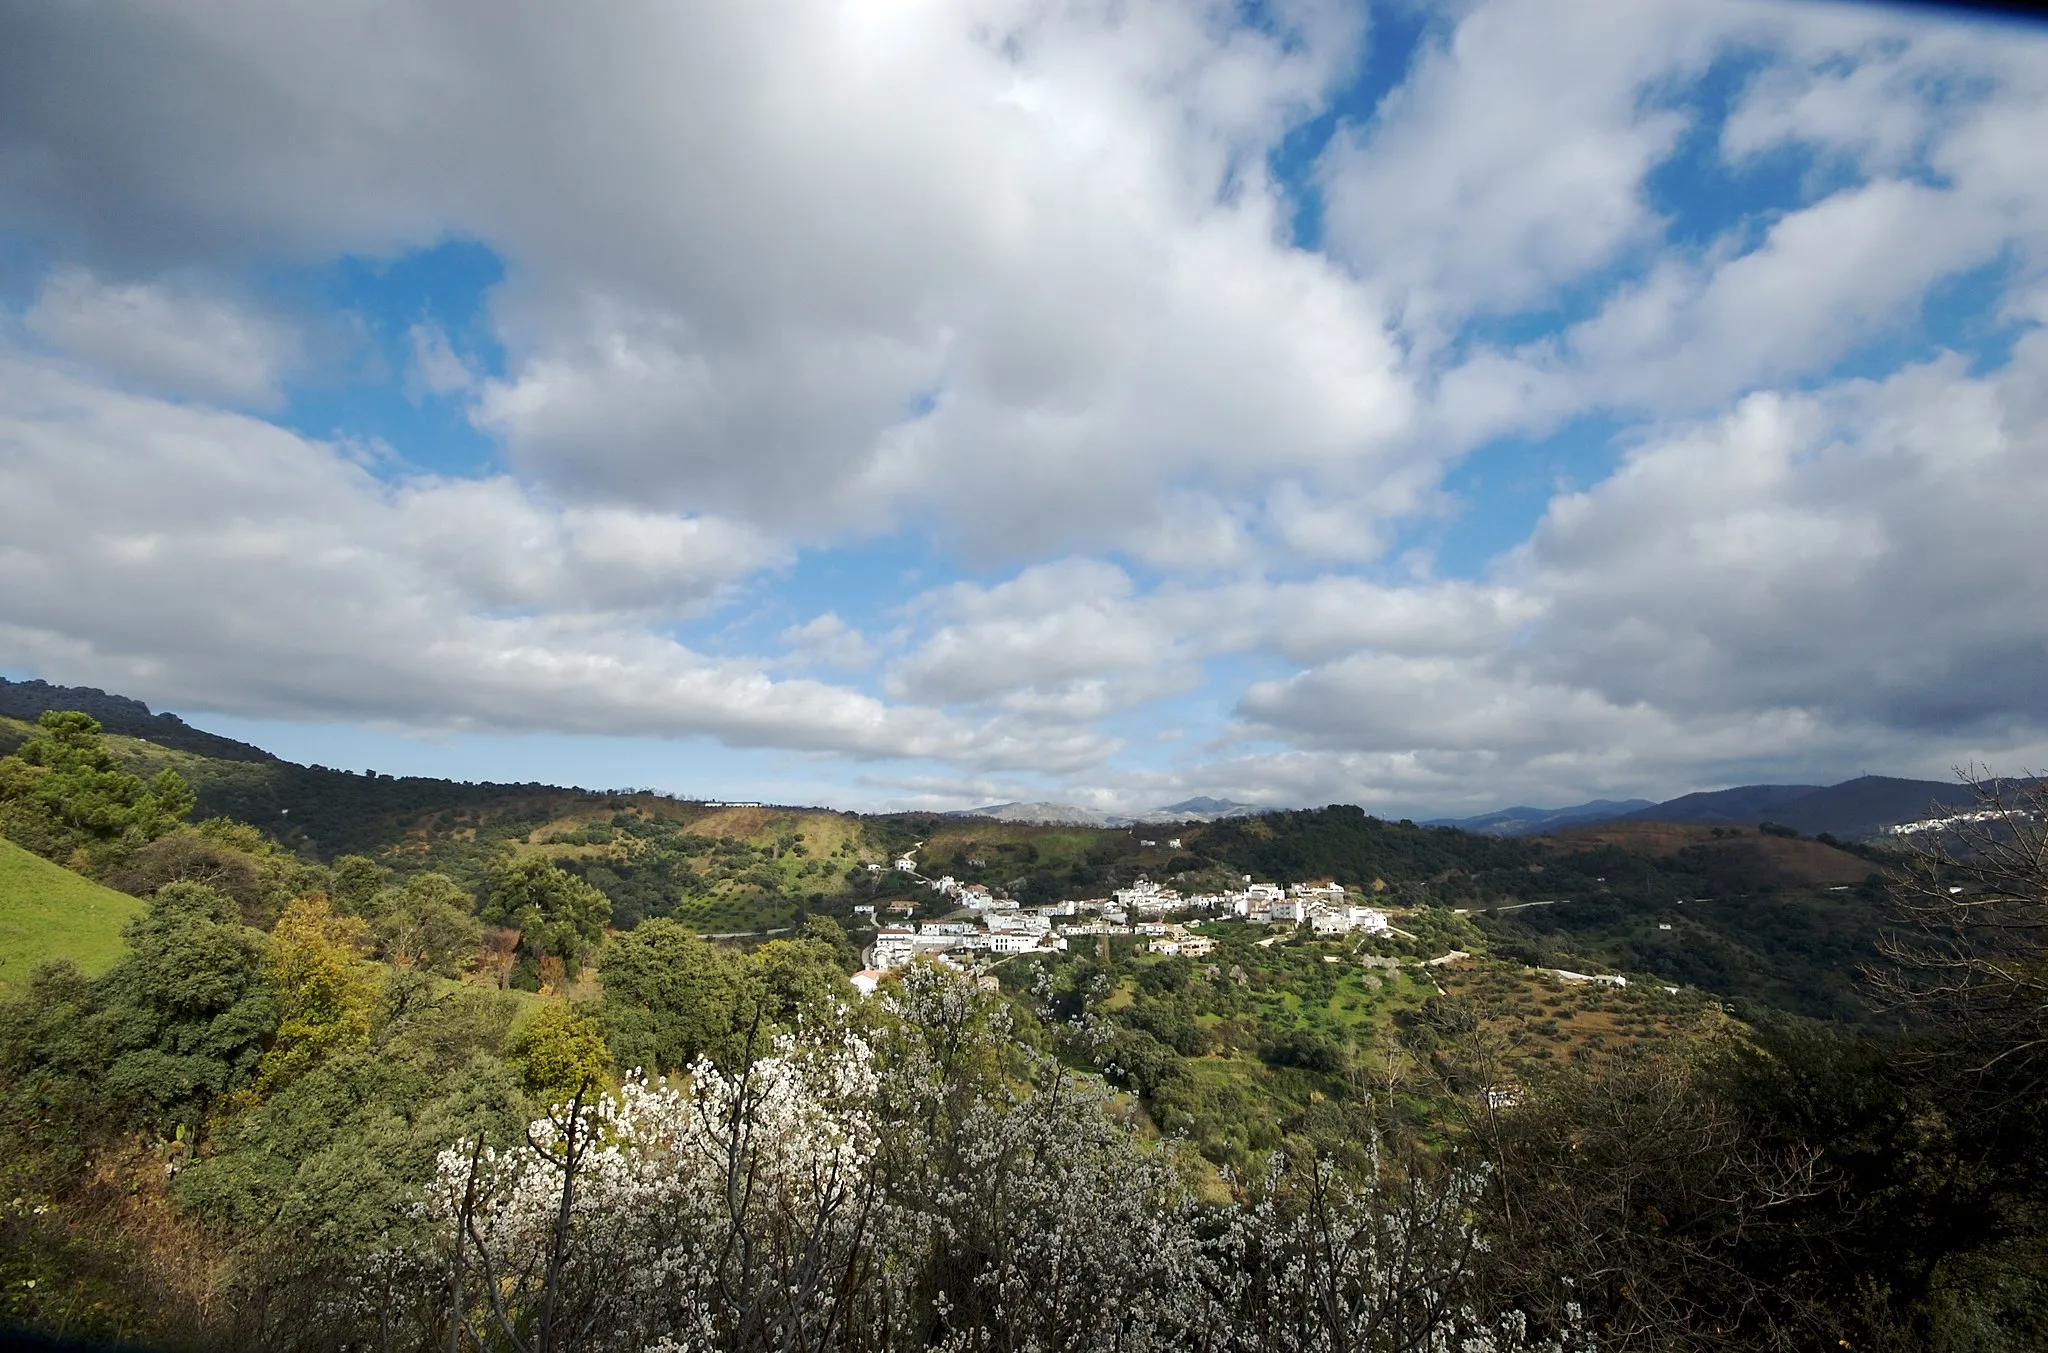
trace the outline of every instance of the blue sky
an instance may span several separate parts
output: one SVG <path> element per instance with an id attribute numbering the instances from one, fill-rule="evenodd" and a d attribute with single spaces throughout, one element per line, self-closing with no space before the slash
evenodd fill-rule
<path id="1" fill-rule="evenodd" d="M 0 54 L 0 672 L 118 690 L 307 762 L 468 778 L 531 779 L 874 808 L 1049 798 L 1131 810 L 1199 795 L 1421 815 L 1857 774 L 2041 765 L 2048 745 L 2048 564 L 2032 540 L 2048 498 L 2048 29 L 1979 15 L 1795 0 L 1477 0 L 1463 4 L 929 1 L 491 11 L 494 42 L 477 43 L 472 3 L 362 4 L 303 14 L 249 4 L 96 23 L 56 9 L 15 14 Z"/>

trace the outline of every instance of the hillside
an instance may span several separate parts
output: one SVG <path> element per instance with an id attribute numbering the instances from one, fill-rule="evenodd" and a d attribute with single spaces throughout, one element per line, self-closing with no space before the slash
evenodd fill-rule
<path id="1" fill-rule="evenodd" d="M 1710 793 L 1692 794 L 1625 815 L 1621 820 L 1705 823 L 1755 823 L 1768 820 L 1811 835 L 1826 833 L 1854 841 L 1877 835 L 1894 825 L 1923 819 L 1973 801 L 1971 788 L 1955 782 L 1926 781 L 1879 776 L 1864 776 L 1832 786 L 1746 786 Z"/>
<path id="2" fill-rule="evenodd" d="M 1549 833 L 1577 824 L 1600 822 L 1659 822 L 1756 826 L 1767 821 L 1810 835 L 1826 834 L 1852 841 L 1878 838 L 1894 826 L 1933 817 L 1973 802 L 1972 788 L 1954 781 L 1930 781 L 1868 775 L 1831 786 L 1758 784 L 1687 794 L 1660 803 L 1595 801 L 1562 809 L 1515 807 L 1476 817 L 1437 820 L 1428 824 L 1500 836 L 1526 836 Z"/>
<path id="3" fill-rule="evenodd" d="M 93 716 L 106 732 L 142 739 L 167 748 L 230 761 L 275 762 L 278 758 L 261 748 L 197 729 L 171 713 L 153 713 L 145 703 L 90 687 L 55 686 L 40 680 L 17 682 L 0 678 L 0 716 L 32 724 L 45 710 L 78 710 Z"/>
<path id="4" fill-rule="evenodd" d="M 265 759 L 208 757 L 139 737 L 110 735 L 106 744 L 127 767 L 145 776 L 173 766 L 198 792 L 199 812 L 254 823 L 309 862 L 366 854 L 401 876 L 437 870 L 474 889 L 512 857 L 543 856 L 607 894 L 617 930 L 663 915 L 706 935 L 778 932 L 820 913 L 860 929 L 856 907 L 909 903 L 915 916 L 940 915 L 951 906 L 925 882 L 946 875 L 1036 904 L 1106 895 L 1143 877 L 1191 892 L 1225 890 L 1247 875 L 1283 884 L 1331 881 L 1399 907 L 1434 905 L 1474 911 L 1501 952 L 1541 966 L 1627 970 L 1835 1018 L 1862 1018 L 1854 971 L 1874 957 L 1874 895 L 1867 881 L 1884 865 L 1882 853 L 1739 823 L 1642 820 L 1642 813 L 1519 837 L 1380 820 L 1351 805 L 1181 823 L 1168 829 L 1022 822 L 975 815 L 927 813 L 863 815 L 804 808 L 723 806 L 532 784 L 486 784 L 359 773 Z M 1824 822 L 1911 800 L 1918 812 L 1930 784 L 1868 779 L 1829 789 L 1795 786 L 1697 796 L 1681 808 L 1700 816 L 1768 811 L 1776 819 L 1813 795 Z M 29 725 L 0 718 L 0 743 L 19 742 Z M 891 867 L 908 855 L 913 872 Z"/>
<path id="5" fill-rule="evenodd" d="M 1565 829 L 1548 838 L 1560 849 L 1585 849 L 1608 845 L 1666 861 L 1684 860 L 1700 866 L 1703 872 L 1729 879 L 1737 890 L 1820 888 L 1861 883 L 1873 872 L 1873 860 L 1835 844 L 1769 832 L 1695 824 L 1619 821 Z"/>
<path id="6" fill-rule="evenodd" d="M 123 950 L 121 928 L 144 909 L 142 901 L 102 886 L 0 839 L 0 994 L 12 994 L 39 963 L 68 958 L 89 974 L 110 966 Z"/>
<path id="7" fill-rule="evenodd" d="M 133 771 L 179 770 L 214 804 L 260 805 L 265 831 L 222 821 L 187 830 L 164 812 L 123 825 L 121 868 L 69 856 L 144 894 L 176 875 L 222 889 L 156 890 L 147 942 L 105 982 L 23 985 L 19 977 L 53 956 L 105 971 L 122 951 L 121 925 L 145 905 L 0 842 L 0 988 L 4 1089 L 28 1114 L 0 1115 L 0 1143 L 42 1171 L 65 1211 L 0 1236 L 0 1252 L 34 1255 L 34 1271 L 0 1260 L 0 1284 L 43 1303 L 13 1309 L 68 1322 L 105 1239 L 183 1231 L 166 1262 L 182 1273 L 195 1244 L 239 1245 L 294 1209 L 333 1229 L 335 1201 L 380 1197 L 415 1220 L 424 1172 L 485 1108 L 508 1134 L 568 1092 L 603 1091 L 634 1067 L 709 1076 L 749 1046 L 844 1052 L 843 1028 L 902 1018 L 905 1038 L 944 1037 L 944 1058 L 911 1047 L 918 1095 L 968 1036 L 1019 1029 L 1067 1070 L 1060 1093 L 1095 1128 L 1100 1106 L 1149 1160 L 1160 1150 L 1215 1205 L 1292 1143 L 1376 1172 L 1362 1141 L 1431 1160 L 1484 1110 L 1565 1134 L 1610 1121 L 1609 1106 L 1572 1097 L 1611 1081 L 1633 1098 L 1646 1067 L 1659 1121 L 1624 1120 L 1620 1132 L 1653 1151 L 1694 1108 L 1670 1098 L 1719 1049 L 1816 1027 L 1842 1045 L 1912 1033 L 1865 1002 L 1858 969 L 1876 960 L 1884 852 L 1768 826 L 1612 821 L 1516 838 L 1382 820 L 1346 805 L 1160 828 L 1045 825 L 930 813 L 874 815 L 523 785 L 474 785 L 205 756 L 114 734 L 104 748 Z M 1026 901 L 1098 896 L 1142 876 L 1205 892 L 1254 876 L 1280 883 L 1338 882 L 1385 907 L 1391 928 L 1376 933 L 1180 916 L 1176 944 L 1128 926 L 1060 948 L 959 957 L 964 977 L 919 962 L 886 977 L 897 1000 L 854 1002 L 846 983 L 867 935 L 857 904 L 910 899 L 925 916 L 953 906 L 927 884 L 945 876 L 981 880 Z M 80 1181 L 87 1142 L 121 1212 L 111 1225 Z M 388 1254 L 389 1218 L 366 1213 L 362 1252 Z M 89 763 L 102 783 L 123 781 L 96 744 Z M 980 1057 L 1007 1096 L 1006 1057 Z M 1017 1115 L 1007 1097 L 977 1122 Z M 37 782 L 19 761 L 6 784 Z M 1100 1180 L 1060 1196 L 1100 1197 Z M 374 858 L 337 860 L 343 842 Z"/>
<path id="8" fill-rule="evenodd" d="M 1488 835 L 1519 836 L 1539 834 L 1577 823 L 1608 820 L 1633 811 L 1653 807 L 1650 801 L 1642 799 L 1624 800 L 1595 800 L 1558 809 L 1545 809 L 1521 805 L 1474 817 L 1454 819 L 1434 819 L 1421 824 L 1427 826 L 1445 826 Z"/>

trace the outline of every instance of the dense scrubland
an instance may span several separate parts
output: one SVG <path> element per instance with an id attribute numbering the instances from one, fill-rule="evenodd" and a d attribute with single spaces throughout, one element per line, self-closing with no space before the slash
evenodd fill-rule
<path id="1" fill-rule="evenodd" d="M 1636 824 L 1516 841 L 1380 821 L 1343 807 L 1146 832 L 683 803 L 653 795 L 407 780 L 288 765 L 260 754 L 106 734 L 84 713 L 0 725 L 0 1302 L 14 1327 L 170 1348 L 819 1349 L 2035 1348 L 2048 1336 L 2048 1217 L 2043 1214 L 2043 845 L 2038 817 L 1992 819 L 1903 855 L 1771 829 Z M 1238 877 L 1345 882 L 1396 911 L 1394 935 L 1325 937 L 1219 922 L 1203 958 L 1155 955 L 1120 936 L 1104 951 L 1021 955 L 966 975 L 918 964 L 858 998 L 858 907 L 934 896 L 882 864 L 912 850 L 921 866 L 1035 901 L 1094 895 L 1143 875 L 1193 888 Z M 1554 968 L 1629 973 L 1624 987 L 1560 980 Z"/>

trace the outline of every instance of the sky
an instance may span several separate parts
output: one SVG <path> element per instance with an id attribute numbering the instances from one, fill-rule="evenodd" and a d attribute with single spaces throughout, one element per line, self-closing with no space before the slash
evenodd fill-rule
<path id="1" fill-rule="evenodd" d="M 477 0 L 0 5 L 0 674 L 107 688 L 306 763 L 884 810 L 1048 799 L 1128 812 L 1200 795 L 1421 817 L 1776 782 L 2048 767 L 2048 25 L 1983 14 L 1817 0 L 773 0 L 620 0 L 597 7 Z"/>

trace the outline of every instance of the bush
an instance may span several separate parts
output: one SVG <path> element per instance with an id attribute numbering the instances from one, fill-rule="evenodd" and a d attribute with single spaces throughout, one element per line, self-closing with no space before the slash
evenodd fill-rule
<path id="1" fill-rule="evenodd" d="M 1273 1066 L 1296 1067 L 1324 1074 L 1342 1074 L 1349 1062 L 1342 1048 L 1324 1036 L 1309 1030 L 1294 1030 L 1263 1042 L 1259 1050 L 1260 1059 Z"/>

